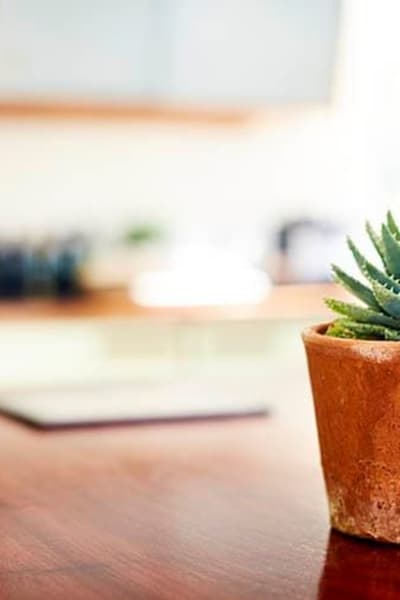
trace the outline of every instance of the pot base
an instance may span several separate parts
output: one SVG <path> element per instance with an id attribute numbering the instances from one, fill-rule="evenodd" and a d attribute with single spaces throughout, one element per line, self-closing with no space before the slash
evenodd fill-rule
<path id="1" fill-rule="evenodd" d="M 331 520 L 331 528 L 340 533 L 344 535 L 366 541 L 382 544 L 399 545 L 400 543 L 400 539 L 390 539 L 370 533 L 366 532 L 362 532 L 354 528 L 348 527 L 338 523 L 336 523 Z"/>
<path id="2" fill-rule="evenodd" d="M 371 507 L 367 508 L 363 512 L 362 516 L 358 512 L 358 520 L 341 510 L 337 510 L 332 502 L 329 502 L 330 512 L 330 523 L 332 528 L 337 530 L 344 534 L 359 538 L 371 540 L 382 543 L 400 544 L 400 534 L 398 517 L 391 521 L 386 512 L 374 511 Z"/>

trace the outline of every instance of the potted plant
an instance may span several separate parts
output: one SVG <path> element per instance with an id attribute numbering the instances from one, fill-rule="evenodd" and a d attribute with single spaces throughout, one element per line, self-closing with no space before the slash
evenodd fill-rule
<path id="1" fill-rule="evenodd" d="M 355 303 L 326 298 L 326 303 L 340 317 L 331 323 L 314 326 L 303 332 L 314 402 L 323 471 L 326 485 L 331 523 L 334 528 L 346 533 L 387 542 L 400 543 L 400 230 L 390 212 L 379 234 L 367 223 L 367 233 L 383 265 L 379 268 L 366 259 L 350 238 L 347 243 L 365 282 L 360 281 L 333 264 L 334 278 L 361 302 Z"/>
<path id="2" fill-rule="evenodd" d="M 116 239 L 106 239 L 102 238 L 92 245 L 92 249 L 82 271 L 85 287 L 92 289 L 123 289 L 128 288 L 133 278 L 143 271 L 156 268 L 165 263 L 167 236 L 162 226 L 156 223 L 143 221 L 133 224 L 120 236 Z"/>

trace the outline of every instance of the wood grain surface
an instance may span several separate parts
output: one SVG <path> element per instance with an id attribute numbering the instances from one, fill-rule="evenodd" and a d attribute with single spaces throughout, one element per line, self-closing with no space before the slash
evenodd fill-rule
<path id="1" fill-rule="evenodd" d="M 316 436 L 306 375 L 293 373 L 289 364 L 287 380 L 263 383 L 271 408 L 270 417 L 186 424 L 73 430 L 51 433 L 39 432 L 3 418 L 0 422 L 0 540 L 0 600 L 33 599 L 238 600 L 269 600 L 396 599 L 400 597 L 400 549 L 394 546 L 380 546 L 329 533 L 323 485 L 320 472 Z"/>

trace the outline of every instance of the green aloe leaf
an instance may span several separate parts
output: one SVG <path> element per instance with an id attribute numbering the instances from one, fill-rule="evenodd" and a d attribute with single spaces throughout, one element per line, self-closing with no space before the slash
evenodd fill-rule
<path id="1" fill-rule="evenodd" d="M 356 337 L 355 333 L 346 327 L 345 323 L 340 320 L 335 320 L 328 328 L 325 334 L 331 337 L 335 337 L 349 339 L 355 339 Z"/>
<path id="2" fill-rule="evenodd" d="M 330 326 L 327 332 L 328 335 L 336 337 L 340 337 L 362 339 L 378 339 L 396 341 L 400 340 L 400 332 L 384 326 L 356 322 L 349 319 L 339 319 Z"/>
<path id="3" fill-rule="evenodd" d="M 380 310 L 380 306 L 376 300 L 372 290 L 362 283 L 353 277 L 349 275 L 339 267 L 336 265 L 332 265 L 332 268 L 334 279 L 355 296 L 367 305 L 373 309 Z"/>
<path id="4" fill-rule="evenodd" d="M 398 279 L 400 276 L 400 244 L 384 223 L 382 226 L 382 241 L 384 253 L 384 261 L 389 273 Z"/>
<path id="5" fill-rule="evenodd" d="M 399 341 L 400 339 L 400 337 L 399 332 L 390 328 L 386 328 L 385 331 L 385 340 L 390 341 Z"/>
<path id="6" fill-rule="evenodd" d="M 375 298 L 383 310 L 389 315 L 395 318 L 400 319 L 400 296 L 391 290 L 377 282 L 373 282 L 372 286 Z"/>
<path id="7" fill-rule="evenodd" d="M 367 220 L 366 225 L 366 231 L 370 240 L 382 261 L 384 267 L 377 267 L 366 258 L 350 238 L 347 240 L 349 248 L 362 274 L 368 282 L 361 282 L 345 272 L 336 265 L 332 265 L 334 279 L 358 299 L 362 301 L 362 305 L 331 298 L 325 299 L 326 305 L 339 316 L 327 329 L 327 335 L 337 337 L 351 339 L 380 340 L 400 341 L 400 229 L 389 210 L 386 221 L 378 233 Z"/>
<path id="8" fill-rule="evenodd" d="M 350 320 L 362 323 L 367 323 L 386 326 L 395 329 L 400 329 L 400 321 L 380 312 L 354 304 L 345 302 L 331 298 L 327 298 L 325 301 L 326 305 L 332 310 L 337 313 L 348 317 Z"/>
<path id="9" fill-rule="evenodd" d="M 394 291 L 400 293 L 400 283 L 393 278 L 377 268 L 364 257 L 350 238 L 348 238 L 348 245 L 356 262 L 364 276 L 372 283 L 376 281 L 382 285 L 388 287 Z"/>
<path id="10" fill-rule="evenodd" d="M 378 233 L 377 233 L 371 225 L 369 221 L 367 221 L 366 224 L 366 230 L 369 237 L 385 266 L 386 266 L 386 262 L 382 240 Z"/>
<path id="11" fill-rule="evenodd" d="M 392 211 L 388 211 L 387 216 L 387 226 L 390 231 L 399 242 L 400 240 L 400 230 L 391 212 Z"/>

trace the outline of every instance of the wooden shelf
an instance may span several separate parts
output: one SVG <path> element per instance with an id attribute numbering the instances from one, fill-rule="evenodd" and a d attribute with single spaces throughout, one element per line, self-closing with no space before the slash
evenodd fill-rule
<path id="1" fill-rule="evenodd" d="M 21 102 L 12 102 L 0 101 L 0 119 L 49 119 L 62 120 L 66 119 L 79 120 L 83 119 L 121 121 L 131 120 L 136 121 L 165 121 L 181 123 L 193 123 L 228 126 L 246 124 L 253 115 L 259 111 L 252 109 L 235 110 L 231 109 L 219 109 L 204 107 L 148 105 L 130 104 L 82 103 L 60 102 L 56 103 L 27 101 Z"/>
<path id="2" fill-rule="evenodd" d="M 309 285 L 287 285 L 274 287 L 268 297 L 261 304 L 252 306 L 169 308 L 149 308 L 141 307 L 133 303 L 125 291 L 106 291 L 89 293 L 81 297 L 62 301 L 51 299 L 36 299 L 8 301 L 0 301 L 0 320 L 58 319 L 81 318 L 103 318 L 122 317 L 146 319 L 201 320 L 278 319 L 304 319 L 316 317 L 323 319 L 330 319 L 330 313 L 323 303 L 323 298 L 332 295 L 342 299 L 346 294 L 334 284 Z"/>

